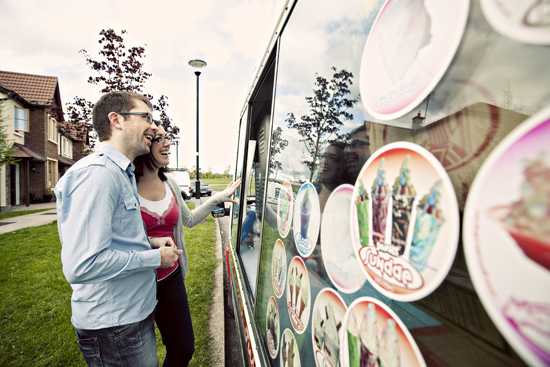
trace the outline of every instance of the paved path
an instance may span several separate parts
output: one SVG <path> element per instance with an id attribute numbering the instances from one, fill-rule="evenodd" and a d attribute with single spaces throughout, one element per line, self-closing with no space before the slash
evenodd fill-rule
<path id="1" fill-rule="evenodd" d="M 6 233 L 29 227 L 39 226 L 51 223 L 57 219 L 57 211 L 55 207 L 56 203 L 48 203 L 30 204 L 29 208 L 24 205 L 13 207 L 11 211 L 19 211 L 43 209 L 51 209 L 46 211 L 4 219 L 0 220 L 0 234 Z"/>

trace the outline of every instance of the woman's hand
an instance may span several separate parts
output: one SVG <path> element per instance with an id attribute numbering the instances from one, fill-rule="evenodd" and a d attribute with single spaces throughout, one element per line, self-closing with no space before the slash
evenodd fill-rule
<path id="1" fill-rule="evenodd" d="M 232 198 L 232 197 L 236 190 L 241 184 L 242 179 L 240 178 L 237 180 L 232 182 L 227 186 L 226 191 L 227 194 L 229 198 L 229 201 L 235 204 L 238 204 L 238 201 Z"/>

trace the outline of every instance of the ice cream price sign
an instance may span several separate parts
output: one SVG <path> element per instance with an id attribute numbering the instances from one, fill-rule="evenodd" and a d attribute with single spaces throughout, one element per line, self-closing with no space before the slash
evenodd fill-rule
<path id="1" fill-rule="evenodd" d="M 279 317 L 279 313 L 276 301 L 274 297 L 270 297 L 267 308 L 266 321 L 266 341 L 269 353 L 272 358 L 275 358 L 277 355 L 279 347 L 280 328 Z"/>
<path id="2" fill-rule="evenodd" d="M 301 366 L 299 350 L 298 345 L 292 332 L 290 329 L 286 328 L 282 336 L 281 349 L 280 367 L 288 367 L 290 366 L 295 367 L 299 367 Z"/>
<path id="3" fill-rule="evenodd" d="M 292 260 L 289 266 L 287 281 L 287 303 L 290 321 L 294 329 L 298 334 L 302 334 L 306 330 L 309 320 L 311 305 L 311 298 L 309 278 L 306 267 L 303 261 L 300 257 L 296 256 Z"/>
<path id="4" fill-rule="evenodd" d="M 373 117 L 383 120 L 389 120 L 401 117 L 409 112 L 426 98 L 439 81 L 447 69 L 460 43 L 468 17 L 469 0 L 388 0 L 378 14 L 366 42 L 361 63 L 360 76 L 360 84 L 361 96 L 368 113 Z"/>
<path id="5" fill-rule="evenodd" d="M 387 144 L 369 158 L 358 177 L 352 197 L 351 214 L 351 236 L 357 258 L 369 281 L 376 289 L 388 297 L 400 301 L 411 302 L 427 296 L 439 286 L 449 271 L 455 256 L 458 243 L 459 229 L 458 207 L 455 193 L 451 181 L 441 164 L 430 152 L 415 144 L 404 142 Z"/>
<path id="6" fill-rule="evenodd" d="M 287 181 L 285 181 L 280 189 L 277 204 L 277 220 L 278 230 L 281 237 L 286 238 L 290 230 L 293 210 L 293 200 L 291 184 Z"/>
<path id="7" fill-rule="evenodd" d="M 313 308 L 312 329 L 312 340 L 313 350 L 317 367 L 335 367 L 339 365 L 340 353 L 340 342 L 342 331 L 342 324 L 347 309 L 345 303 L 338 293 L 329 288 L 325 288 L 318 294 Z"/>
<path id="8" fill-rule="evenodd" d="M 285 282 L 287 267 L 286 269 L 287 264 L 286 259 L 285 247 L 282 241 L 278 239 L 275 244 L 273 249 L 272 260 L 272 282 L 275 294 L 277 298 L 281 298 L 284 292 L 285 286 Z"/>
<path id="9" fill-rule="evenodd" d="M 373 298 L 365 297 L 355 300 L 349 307 L 344 318 L 340 342 L 341 350 L 340 357 L 341 367 L 368 366 L 395 366 L 426 367 L 425 362 L 417 345 L 407 328 L 395 313 L 383 303 Z"/>
<path id="10" fill-rule="evenodd" d="M 318 196 L 315 187 L 309 182 L 302 185 L 297 195 L 294 209 L 293 228 L 294 238 L 296 247 L 301 256 L 308 257 L 314 250 L 319 235 L 320 219 L 320 206 Z"/>
<path id="11" fill-rule="evenodd" d="M 532 44 L 546 45 L 550 44 L 550 7 L 547 0 L 481 0 L 481 7 L 488 22 L 500 33 L 505 36 L 517 41 Z"/>
<path id="12" fill-rule="evenodd" d="M 361 288 L 366 280 L 365 276 L 360 265 L 357 261 L 357 255 L 352 244 L 350 226 L 350 211 L 351 199 L 353 191 L 353 186 L 349 185 L 341 185 L 334 190 L 329 197 L 326 204 L 322 220 L 321 229 L 321 248 L 323 261 L 328 275 L 330 279 L 337 289 L 348 294 L 355 292 Z"/>
<path id="13" fill-rule="evenodd" d="M 482 302 L 498 329 L 527 364 L 534 366 L 550 366 L 550 106 L 525 121 L 509 134 L 491 153 L 479 171 L 473 183 L 466 203 L 463 227 L 464 250 L 471 278 Z"/>

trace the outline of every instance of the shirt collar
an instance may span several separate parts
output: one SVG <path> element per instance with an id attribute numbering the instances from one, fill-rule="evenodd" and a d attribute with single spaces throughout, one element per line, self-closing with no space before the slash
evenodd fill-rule
<path id="1" fill-rule="evenodd" d="M 124 171 L 129 171 L 129 173 L 133 173 L 134 168 L 134 164 L 124 155 L 118 150 L 114 147 L 108 143 L 104 142 L 97 144 L 95 152 L 104 154 L 108 157 L 118 166 Z"/>

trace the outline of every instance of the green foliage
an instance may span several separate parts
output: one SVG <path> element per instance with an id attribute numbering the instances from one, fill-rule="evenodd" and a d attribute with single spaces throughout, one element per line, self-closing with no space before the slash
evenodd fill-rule
<path id="1" fill-rule="evenodd" d="M 15 150 L 12 147 L 13 143 L 9 140 L 7 132 L 7 125 L 4 125 L 8 119 L 7 115 L 5 113 L 5 101 L 0 101 L 0 166 L 18 161 L 10 155 Z"/>

